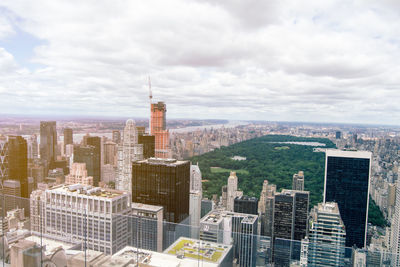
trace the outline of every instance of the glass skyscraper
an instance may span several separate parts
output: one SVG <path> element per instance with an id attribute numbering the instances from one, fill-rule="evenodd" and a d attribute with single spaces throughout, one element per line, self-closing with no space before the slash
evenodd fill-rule
<path id="1" fill-rule="evenodd" d="M 365 247 L 366 243 L 367 223 L 369 192 L 369 188 L 371 152 L 363 151 L 342 151 L 341 150 L 326 150 L 325 175 L 324 202 L 334 202 L 338 203 L 340 214 L 346 229 L 346 247 L 351 247 L 355 245 L 360 248 Z"/>

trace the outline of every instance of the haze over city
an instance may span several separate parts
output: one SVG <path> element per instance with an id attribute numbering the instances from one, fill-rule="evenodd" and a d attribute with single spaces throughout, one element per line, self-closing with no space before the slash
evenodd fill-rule
<path id="1" fill-rule="evenodd" d="M 71 115 L 133 117 L 148 117 L 148 76 L 151 76 L 155 100 L 163 100 L 169 103 L 168 117 L 175 118 L 255 119 L 259 120 L 398 124 L 399 112 L 397 103 L 399 78 L 399 2 L 395 1 L 286 1 L 273 2 L 269 1 L 99 1 L 25 1 L 5 0 L 0 2 L 0 105 L 2 114 Z"/>

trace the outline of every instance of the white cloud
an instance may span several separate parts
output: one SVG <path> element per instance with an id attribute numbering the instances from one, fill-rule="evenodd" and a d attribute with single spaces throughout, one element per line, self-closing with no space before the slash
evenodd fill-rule
<path id="1" fill-rule="evenodd" d="M 32 62 L 40 64 L 40 68 L 27 70 L 28 66 L 18 66 L 9 51 L 0 48 L 0 88 L 2 113 L 44 113 L 91 114 L 125 116 L 147 116 L 147 76 L 151 75 L 155 98 L 167 102 L 169 117 L 189 117 L 212 118 L 365 122 L 392 122 L 400 117 L 394 101 L 400 96 L 399 62 L 400 58 L 400 15 L 396 1 L 349 1 L 339 0 L 298 2 L 294 1 L 225 1 L 221 0 L 193 1 L 174 0 L 170 1 L 98 1 L 4 0 L 0 5 L 0 13 L 7 13 L 0 20 L 0 42 L 19 29 L 45 41 L 34 49 Z"/>

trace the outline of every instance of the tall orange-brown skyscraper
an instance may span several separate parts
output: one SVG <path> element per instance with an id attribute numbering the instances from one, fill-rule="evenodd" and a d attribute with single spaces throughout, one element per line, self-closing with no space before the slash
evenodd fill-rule
<path id="1" fill-rule="evenodd" d="M 166 128 L 166 104 L 163 102 L 153 103 L 151 102 L 152 98 L 150 79 L 149 80 L 149 94 L 151 114 L 150 119 L 150 135 L 155 135 L 155 157 L 162 158 L 168 158 L 170 153 L 169 148 L 169 132 Z"/>

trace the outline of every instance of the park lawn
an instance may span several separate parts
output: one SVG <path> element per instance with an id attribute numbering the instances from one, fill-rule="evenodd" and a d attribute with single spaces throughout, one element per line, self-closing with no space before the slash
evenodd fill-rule
<path id="1" fill-rule="evenodd" d="M 234 170 L 230 170 L 225 168 L 217 167 L 210 167 L 211 174 L 212 173 L 227 173 L 225 172 L 231 173 L 229 172 L 233 171 L 240 175 L 240 174 L 244 174 L 248 175 L 250 173 L 247 170 L 243 169 Z"/>

